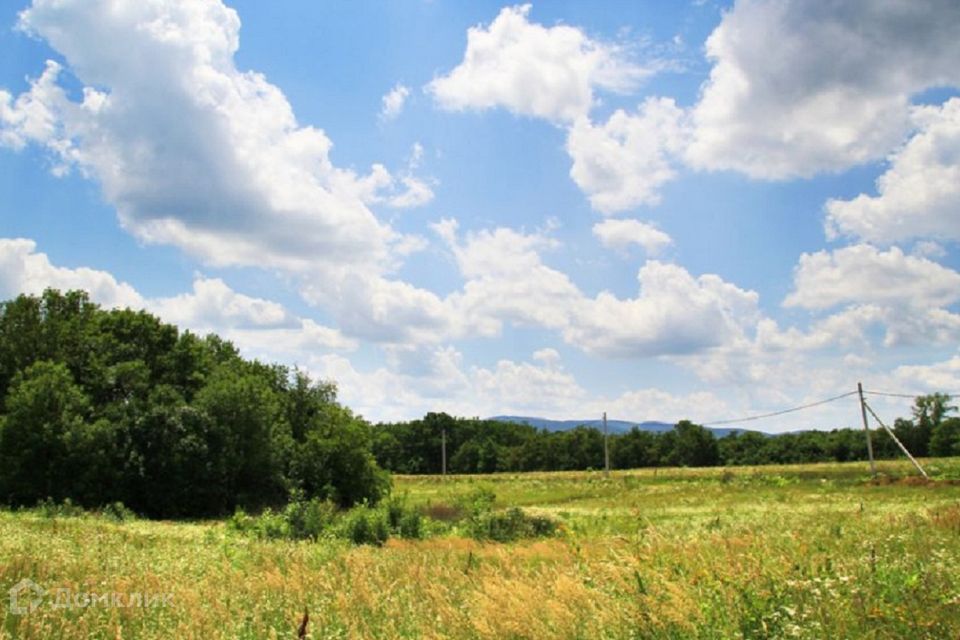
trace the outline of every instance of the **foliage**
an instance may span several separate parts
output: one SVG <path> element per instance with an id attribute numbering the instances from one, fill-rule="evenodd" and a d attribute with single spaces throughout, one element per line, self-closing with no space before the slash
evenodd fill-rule
<path id="1" fill-rule="evenodd" d="M 461 504 L 467 515 L 466 528 L 468 535 L 477 540 L 486 540 L 498 542 L 509 542 L 527 538 L 552 536 L 557 530 L 557 523 L 550 518 L 526 514 L 521 508 L 513 507 L 499 512 L 493 509 L 497 497 L 489 488 L 481 487 L 463 497 Z"/>
<path id="2" fill-rule="evenodd" d="M 242 359 L 233 345 L 212 334 L 202 338 L 174 327 L 143 311 L 100 309 L 81 291 L 63 293 L 50 289 L 38 297 L 22 295 L 0 305 L 0 504 L 32 505 L 48 497 L 59 504 L 68 499 L 89 509 L 121 502 L 134 512 L 157 518 L 210 517 L 244 509 L 282 508 L 291 490 L 301 491 L 305 500 L 334 501 L 342 508 L 361 503 L 375 504 L 389 492 L 390 479 L 372 457 L 370 426 L 337 402 L 333 383 L 312 381 L 304 372 Z"/>
<path id="3" fill-rule="evenodd" d="M 385 546 L 355 545 L 323 535 L 317 543 L 236 535 L 217 522 L 136 521 L 117 526 L 92 517 L 50 521 L 31 511 L 0 513 L 0 589 L 7 590 L 27 577 L 48 590 L 48 598 L 30 615 L 13 615 L 0 603 L 0 636 L 25 639 L 140 638 L 150 640 L 175 637 L 217 639 L 294 638 L 305 608 L 309 613 L 308 638 L 647 638 L 654 640 L 741 638 L 871 638 L 876 640 L 960 638 L 960 486 L 943 479 L 960 477 L 960 458 L 931 460 L 932 483 L 905 482 L 912 469 L 908 461 L 878 464 L 889 484 L 873 484 L 866 463 L 716 468 L 664 468 L 612 473 L 608 480 L 596 472 L 530 473 L 448 477 L 396 477 L 396 492 L 410 508 L 457 501 L 483 485 L 495 489 L 497 502 L 549 515 L 563 525 L 564 535 L 501 544 L 447 536 L 412 541 L 390 540 Z M 132 594 L 157 597 L 157 606 L 54 607 L 59 589 L 74 593 Z"/>
<path id="4" fill-rule="evenodd" d="M 457 474 L 528 471 L 559 471 L 598 469 L 604 466 L 603 434 L 594 427 L 580 426 L 570 430 L 553 432 L 527 425 L 490 420 L 456 418 L 432 412 L 419 421 L 379 424 L 373 429 L 372 449 L 381 467 L 402 474 L 440 474 L 441 433 L 446 432 L 449 472 Z M 866 460 L 868 455 L 864 431 L 859 428 L 793 432 L 773 435 L 750 431 L 733 431 L 718 439 L 711 430 L 682 419 L 671 431 L 654 432 L 633 428 L 625 433 L 609 434 L 610 459 L 614 469 L 680 466 L 698 467 Z M 947 416 L 955 410 L 946 394 L 917 397 L 913 412 L 914 420 L 898 418 L 893 431 L 914 455 L 960 455 L 954 424 Z M 875 457 L 890 460 L 903 454 L 885 431 L 871 431 Z"/>

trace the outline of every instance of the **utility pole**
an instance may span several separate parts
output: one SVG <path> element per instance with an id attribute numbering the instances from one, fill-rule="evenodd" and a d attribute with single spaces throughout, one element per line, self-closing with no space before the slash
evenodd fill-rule
<path id="1" fill-rule="evenodd" d="M 871 473 L 874 478 L 877 475 L 871 438 L 868 423 L 867 414 L 862 385 L 862 383 L 858 381 L 858 392 L 863 424 L 866 437 L 868 455 L 870 464 Z"/>
<path id="2" fill-rule="evenodd" d="M 603 414 L 604 440 L 604 448 L 605 470 L 605 476 L 609 477 L 610 468 L 609 445 L 608 439 L 607 416 L 606 411 Z"/>
<path id="3" fill-rule="evenodd" d="M 883 422 L 870 406 L 865 404 L 866 408 L 878 423 L 886 430 L 888 434 L 894 441 L 909 459 L 921 474 L 925 478 L 929 479 L 929 477 L 918 461 L 913 456 L 897 437 L 894 432 Z"/>
<path id="4" fill-rule="evenodd" d="M 442 430 L 442 475 L 446 477 L 447 469 L 447 465 L 446 442 L 446 431 L 445 426 Z"/>

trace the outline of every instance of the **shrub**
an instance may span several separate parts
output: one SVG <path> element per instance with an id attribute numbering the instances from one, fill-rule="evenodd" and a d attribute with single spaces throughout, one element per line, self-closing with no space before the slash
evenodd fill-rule
<path id="1" fill-rule="evenodd" d="M 386 516 L 383 512 L 366 507 L 356 507 L 344 516 L 340 534 L 355 544 L 366 544 L 381 546 L 389 538 L 389 529 Z"/>
<path id="2" fill-rule="evenodd" d="M 493 511 L 496 496 L 489 488 L 480 488 L 465 497 L 463 504 L 468 513 L 467 524 L 467 532 L 470 537 L 479 540 L 487 540 L 499 542 L 508 542 L 526 538 L 550 536 L 556 532 L 557 526 L 553 520 L 540 516 L 532 516 L 515 507 L 501 512 Z"/>
<path id="3" fill-rule="evenodd" d="M 422 522 L 423 518 L 421 512 L 417 509 L 412 508 L 407 505 L 405 499 L 392 498 L 385 505 L 386 517 L 390 532 L 403 538 L 418 539 L 422 537 L 423 533 Z"/>
<path id="4" fill-rule="evenodd" d="M 306 502 L 301 498 L 295 495 L 293 500 L 284 508 L 283 515 L 287 528 L 288 537 L 296 539 L 318 539 L 335 521 L 337 513 L 337 507 L 331 502 L 314 498 Z"/>
<path id="5" fill-rule="evenodd" d="M 136 519 L 137 515 L 120 501 L 116 501 L 108 504 L 101 509 L 101 515 L 105 518 L 117 522 L 121 522 Z"/>
<path id="6" fill-rule="evenodd" d="M 485 513 L 471 519 L 469 523 L 469 535 L 478 540 L 489 540 L 497 542 L 510 542 L 525 538 L 544 537 L 552 535 L 556 532 L 557 526 L 554 521 L 546 517 L 529 515 L 518 508 L 511 508 L 505 511 Z"/>
<path id="7" fill-rule="evenodd" d="M 38 502 L 36 507 L 41 515 L 48 518 L 69 517 L 79 517 L 85 514 L 82 507 L 73 503 L 69 498 L 65 499 L 62 503 L 58 503 L 49 497 Z"/>

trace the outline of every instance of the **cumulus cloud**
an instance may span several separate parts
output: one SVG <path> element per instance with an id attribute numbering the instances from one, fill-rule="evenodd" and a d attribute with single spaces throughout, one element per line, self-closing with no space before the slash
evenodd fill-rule
<path id="1" fill-rule="evenodd" d="M 569 123 L 588 114 L 595 102 L 595 89 L 623 92 L 634 88 L 650 71 L 631 61 L 620 46 L 591 39 L 580 28 L 564 25 L 545 27 L 528 20 L 531 4 L 504 8 L 488 27 L 478 26 L 468 29 L 466 50 L 462 62 L 447 74 L 434 79 L 426 88 L 442 108 L 450 110 L 481 109 L 504 107 L 516 114 L 539 117 L 558 123 Z"/>
<path id="2" fill-rule="evenodd" d="M 639 291 L 637 297 L 622 299 L 606 291 L 591 297 L 582 292 L 566 275 L 542 262 L 540 251 L 557 246 L 555 242 L 540 234 L 524 234 L 504 228 L 469 234 L 460 242 L 455 221 L 447 221 L 435 227 L 448 244 L 466 281 L 462 290 L 450 296 L 448 302 L 471 331 L 485 335 L 497 335 L 505 321 L 528 326 L 537 326 L 557 331 L 567 343 L 589 353 L 613 357 L 646 357 L 672 353 L 687 353 L 719 345 L 741 334 L 759 319 L 757 293 L 740 289 L 711 274 L 694 277 L 680 266 L 649 260 L 638 272 Z"/>
<path id="3" fill-rule="evenodd" d="M 707 40 L 705 51 L 714 64 L 692 116 L 696 134 L 686 156 L 698 168 L 737 170 L 755 178 L 782 179 L 841 169 L 882 158 L 901 143 L 910 128 L 910 97 L 929 87 L 960 85 L 960 38 L 960 5 L 950 0 L 929 0 L 905 3 L 888 0 L 829 1 L 825 2 L 744 0 L 735 4 Z"/>
<path id="4" fill-rule="evenodd" d="M 592 394 L 565 367 L 556 349 L 548 348 L 536 351 L 529 360 L 501 359 L 489 367 L 464 366 L 461 354 L 450 346 L 412 352 L 408 356 L 371 370 L 359 370 L 350 360 L 340 355 L 323 355 L 312 362 L 311 369 L 318 377 L 337 379 L 341 398 L 368 418 L 375 420 L 404 420 L 423 415 L 430 411 L 444 411 L 456 415 L 487 417 L 495 415 L 525 415 L 560 419 L 599 416 L 606 410 L 612 418 L 675 421 L 685 418 L 702 420 L 732 413 L 731 407 L 713 393 L 700 391 L 678 394 L 655 388 L 637 388 L 612 396 Z"/>
<path id="5" fill-rule="evenodd" d="M 141 307 L 145 304 L 143 297 L 131 286 L 124 282 L 119 282 L 109 273 L 84 267 L 73 269 L 56 266 L 51 263 L 47 255 L 36 251 L 36 244 L 33 240 L 0 238 L 0 299 L 9 299 L 21 294 L 39 295 L 48 287 L 63 290 L 81 289 L 89 292 L 92 300 L 110 308 Z"/>
<path id="6" fill-rule="evenodd" d="M 726 12 L 704 46 L 713 67 L 696 103 L 684 109 L 668 98 L 649 98 L 633 113 L 618 110 L 603 123 L 590 118 L 597 88 L 630 90 L 642 76 L 664 68 L 661 62 L 645 69 L 627 61 L 618 47 L 589 39 L 579 28 L 566 26 L 546 27 L 529 21 L 530 6 L 505 8 L 490 25 L 470 28 L 462 63 L 427 86 L 441 107 L 454 110 L 502 107 L 519 114 L 543 118 L 568 128 L 567 150 L 573 162 L 570 175 L 598 211 L 607 214 L 659 202 L 661 186 L 675 177 L 679 165 L 705 170 L 734 170 L 758 179 L 788 179 L 838 171 L 886 157 L 918 126 L 936 130 L 930 136 L 947 137 L 946 123 L 935 124 L 936 108 L 914 108 L 910 100 L 928 88 L 960 86 L 960 39 L 960 7 L 950 0 L 928 0 L 905 4 L 894 0 L 808 3 L 801 0 L 741 0 Z M 916 158 L 911 165 L 934 169 L 934 182 L 923 187 L 919 200 L 908 204 L 905 215 L 894 215 L 918 173 L 908 163 L 883 179 L 881 198 L 831 204 L 831 229 L 876 242 L 936 233 L 956 237 L 955 217 L 938 215 L 956 199 L 950 163 L 941 143 L 940 157 Z M 620 80 L 609 87 L 599 80 L 609 75 Z M 956 116 L 952 107 L 939 114 L 940 120 Z"/>
<path id="7" fill-rule="evenodd" d="M 148 304 L 152 310 L 169 322 L 190 326 L 244 328 L 259 327 L 277 327 L 290 326 L 294 320 L 280 304 L 266 300 L 254 298 L 235 292 L 222 279 L 197 277 L 193 283 L 192 292 L 171 297 L 158 299 Z"/>
<path id="8" fill-rule="evenodd" d="M 592 229 L 593 233 L 604 246 L 624 254 L 631 245 L 641 246 L 648 255 L 656 255 L 673 242 L 669 235 L 650 224 L 631 219 L 608 219 L 594 225 Z"/>
<path id="9" fill-rule="evenodd" d="M 943 307 L 960 300 L 960 274 L 925 258 L 905 254 L 896 246 L 884 252 L 870 245 L 855 245 L 830 252 L 824 251 L 802 255 L 794 274 L 794 290 L 784 301 L 784 306 L 811 309 L 825 309 L 847 303 L 869 303 L 903 305 L 918 307 Z"/>
<path id="10" fill-rule="evenodd" d="M 402 208 L 421 206 L 434 198 L 429 182 L 414 175 L 412 165 L 396 176 L 377 163 L 365 174 L 335 166 L 329 157 L 333 143 L 322 130 L 298 123 L 286 97 L 260 73 L 238 71 L 233 58 L 239 46 L 239 17 L 218 0 L 135 2 L 37 0 L 20 15 L 20 29 L 43 39 L 66 59 L 66 67 L 52 61 L 24 94 L 15 97 L 0 91 L 0 143 L 17 149 L 31 143 L 48 149 L 56 174 L 76 170 L 99 183 L 105 199 L 115 207 L 122 227 L 144 242 L 174 245 L 213 266 L 246 265 L 284 270 L 301 282 L 325 281 L 326 290 L 337 293 L 359 278 L 365 290 L 413 289 L 389 278 L 406 255 L 424 245 L 422 240 L 398 233 L 375 216 L 372 205 Z M 75 80 L 82 84 L 82 98 L 76 100 L 63 87 Z M 312 300 L 330 309 L 347 297 L 317 298 Z M 415 305 L 426 293 L 419 292 L 408 300 Z M 360 310 L 334 309 L 341 317 Z"/>
<path id="11" fill-rule="evenodd" d="M 931 364 L 915 365 L 905 365 L 898 367 L 894 372 L 893 377 L 897 380 L 907 389 L 928 392 L 941 392 L 956 393 L 960 392 L 960 355 L 954 355 L 949 359 Z"/>
<path id="12" fill-rule="evenodd" d="M 621 110 L 614 112 L 605 124 L 595 124 L 586 118 L 578 119 L 569 131 L 566 147 L 573 162 L 570 172 L 571 178 L 587 194 L 594 209 L 606 214 L 614 213 L 642 205 L 654 205 L 660 202 L 659 187 L 676 176 L 674 158 L 683 150 L 687 134 L 683 112 L 671 98 L 650 98 L 639 107 L 636 114 L 629 114 Z"/>
<path id="13" fill-rule="evenodd" d="M 877 196 L 862 194 L 850 200 L 832 199 L 826 203 L 828 236 L 849 235 L 873 242 L 888 243 L 920 238 L 960 241 L 960 122 L 960 99 L 952 98 L 940 106 L 914 107 L 913 120 L 919 131 L 890 157 L 890 168 L 877 179 Z"/>
<path id="14" fill-rule="evenodd" d="M 21 294 L 38 295 L 48 288 L 87 291 L 92 301 L 108 308 L 144 309 L 159 316 L 163 320 L 199 334 L 216 333 L 234 342 L 247 354 L 276 356 L 285 361 L 294 361 L 305 352 L 316 349 L 349 351 L 356 348 L 357 344 L 334 329 L 321 325 L 310 319 L 296 317 L 278 303 L 237 293 L 219 278 L 196 277 L 190 292 L 168 297 L 147 298 L 143 296 L 127 283 L 118 281 L 111 273 L 86 267 L 70 268 L 53 265 L 47 255 L 36 251 L 36 244 L 33 240 L 0 238 L 0 299 L 9 299 Z"/>
<path id="15" fill-rule="evenodd" d="M 345 264 L 377 270 L 390 261 L 390 244 L 401 239 L 369 210 L 365 203 L 376 199 L 378 188 L 391 188 L 395 180 L 380 166 L 365 176 L 334 166 L 328 157 L 333 144 L 321 129 L 299 125 L 284 94 L 257 72 L 240 72 L 232 60 L 239 43 L 239 17 L 218 1 L 122 3 L 38 0 L 21 14 L 21 28 L 44 39 L 66 57 L 70 73 L 85 85 L 81 102 L 71 100 L 61 87 L 62 66 L 52 61 L 27 92 L 14 99 L 8 93 L 0 96 L 3 143 L 16 147 L 32 142 L 47 147 L 64 170 L 75 167 L 99 182 L 106 197 L 117 209 L 123 226 L 144 241 L 175 244 L 213 264 L 254 264 L 308 272 Z M 408 206 L 426 201 L 424 188 L 411 178 L 392 204 Z"/>
<path id="16" fill-rule="evenodd" d="M 405 85 L 398 83 L 388 93 L 383 96 L 380 117 L 382 121 L 388 121 L 396 118 L 401 114 L 411 90 Z"/>
<path id="17" fill-rule="evenodd" d="M 851 344 L 857 335 L 864 336 L 872 326 L 884 329 L 883 346 L 928 345 L 950 344 L 960 340 L 960 316 L 947 308 L 960 300 L 960 274 L 921 256 L 904 254 L 897 246 L 884 251 L 869 245 L 855 245 L 830 252 L 824 251 L 802 255 L 794 273 L 794 289 L 784 301 L 784 306 L 819 311 L 841 309 L 818 322 L 806 333 L 791 330 L 779 335 L 778 339 L 806 347 Z"/>
<path id="18" fill-rule="evenodd" d="M 728 343 L 751 329 L 760 318 L 758 305 L 759 297 L 755 292 L 741 289 L 712 274 L 695 277 L 679 266 L 649 259 L 638 272 L 639 292 L 635 298 L 621 299 L 608 292 L 602 292 L 594 298 L 581 301 L 570 324 L 564 330 L 565 340 L 590 353 L 613 357 L 640 357 L 697 352 Z"/>

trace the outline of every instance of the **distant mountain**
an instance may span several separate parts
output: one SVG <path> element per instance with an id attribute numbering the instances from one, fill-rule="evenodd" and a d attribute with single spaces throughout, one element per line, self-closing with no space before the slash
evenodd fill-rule
<path id="1" fill-rule="evenodd" d="M 546 429 L 550 431 L 562 431 L 572 429 L 580 425 L 597 428 L 602 431 L 603 427 L 603 419 L 571 420 L 554 420 L 536 417 L 518 416 L 495 416 L 489 419 L 499 421 L 530 425 L 538 429 Z M 674 428 L 674 424 L 654 421 L 634 422 L 619 420 L 608 419 L 607 423 L 609 432 L 614 434 L 625 433 L 635 427 L 645 431 L 658 432 L 670 431 Z M 746 430 L 735 428 L 716 428 L 706 427 L 718 438 L 723 437 L 733 432 L 743 432 Z"/>

